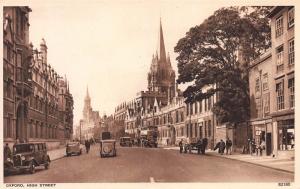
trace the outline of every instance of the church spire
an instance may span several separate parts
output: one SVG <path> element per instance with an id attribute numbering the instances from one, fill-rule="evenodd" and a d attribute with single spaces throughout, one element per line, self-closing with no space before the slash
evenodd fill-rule
<path id="1" fill-rule="evenodd" d="M 160 22 L 159 37 L 159 42 L 158 40 L 159 46 L 157 50 L 158 50 L 158 55 L 160 60 L 166 60 L 166 56 L 165 47 L 163 35 L 162 24 L 161 19 L 160 17 Z"/>
<path id="2" fill-rule="evenodd" d="M 88 86 L 87 86 L 86 99 L 90 99 L 88 88 Z"/>

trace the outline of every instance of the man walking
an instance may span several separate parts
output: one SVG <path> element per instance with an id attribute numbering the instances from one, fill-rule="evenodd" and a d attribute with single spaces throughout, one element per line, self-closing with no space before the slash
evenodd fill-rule
<path id="1" fill-rule="evenodd" d="M 11 157 L 12 155 L 10 148 L 9 147 L 7 142 L 4 148 L 4 162 L 5 160 L 6 162 L 7 158 L 13 158 Z"/>
<path id="2" fill-rule="evenodd" d="M 199 155 L 200 153 L 201 150 L 202 152 L 202 144 L 203 146 L 201 139 L 199 138 L 197 142 L 197 150 Z"/>
<path id="3" fill-rule="evenodd" d="M 180 153 L 182 153 L 183 149 L 183 139 L 181 139 L 179 143 Z"/>
<path id="4" fill-rule="evenodd" d="M 202 144 L 201 149 L 202 154 L 205 154 L 205 151 L 208 144 L 208 139 L 207 138 L 203 138 L 202 140 Z"/>
<path id="5" fill-rule="evenodd" d="M 224 154 L 225 146 L 225 142 L 221 139 L 219 147 L 219 151 L 222 156 Z"/>
<path id="6" fill-rule="evenodd" d="M 85 141 L 86 153 L 89 153 L 90 147 L 90 145 L 89 140 L 87 140 Z"/>
<path id="7" fill-rule="evenodd" d="M 227 138 L 226 142 L 225 146 L 226 144 L 226 155 L 228 155 L 228 151 L 231 156 L 232 151 L 231 146 L 232 148 L 232 141 L 228 138 Z"/>

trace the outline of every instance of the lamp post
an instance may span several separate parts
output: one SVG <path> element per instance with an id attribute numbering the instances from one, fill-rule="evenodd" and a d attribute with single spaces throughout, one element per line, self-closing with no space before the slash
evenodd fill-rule
<path id="1" fill-rule="evenodd" d="M 80 134 L 79 139 L 81 144 L 81 134 L 82 136 L 81 132 L 81 128 L 83 120 L 80 120 L 79 129 Z"/>

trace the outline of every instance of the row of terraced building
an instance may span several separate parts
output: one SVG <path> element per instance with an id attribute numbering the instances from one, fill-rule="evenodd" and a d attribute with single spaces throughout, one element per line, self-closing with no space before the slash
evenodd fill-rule
<path id="1" fill-rule="evenodd" d="M 67 141 L 72 139 L 73 127 L 73 98 L 69 88 L 69 84 L 66 78 L 61 77 L 51 66 L 47 60 L 47 49 L 46 41 L 42 38 L 39 49 L 33 47 L 29 40 L 29 13 L 32 11 L 28 6 L 23 7 L 4 7 L 3 10 L 3 131 L 4 143 L 8 143 L 10 146 L 17 142 L 46 142 L 48 148 L 55 148 Z"/>
<path id="2" fill-rule="evenodd" d="M 162 145 L 177 145 L 180 140 L 183 139 L 188 141 L 194 138 L 208 138 L 209 143 L 208 148 L 212 149 L 218 141 L 230 138 L 233 142 L 234 151 L 242 151 L 248 143 L 249 139 L 253 139 L 258 144 L 264 141 L 266 145 L 266 149 L 264 155 L 282 156 L 293 153 L 295 148 L 294 141 L 294 64 L 295 60 L 294 53 L 294 7 L 273 7 L 270 14 L 268 16 L 271 21 L 271 27 L 272 45 L 271 49 L 249 64 L 249 79 L 251 119 L 234 126 L 228 123 L 220 123 L 212 111 L 213 104 L 218 101 L 218 93 L 201 101 L 190 104 L 185 103 L 182 93 L 178 88 L 175 81 L 175 74 L 171 64 L 169 55 L 166 56 L 162 27 L 160 22 L 158 48 L 152 59 L 149 73 L 148 74 L 148 90 L 138 92 L 136 96 L 131 100 L 124 102 L 116 107 L 114 118 L 123 122 L 127 134 L 137 138 L 151 126 L 157 126 L 159 133 L 158 143 Z M 207 86 L 201 90 L 206 90 L 214 86 Z"/>

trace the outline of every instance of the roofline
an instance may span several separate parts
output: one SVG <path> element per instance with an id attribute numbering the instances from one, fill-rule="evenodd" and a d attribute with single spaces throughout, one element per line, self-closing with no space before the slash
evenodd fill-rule
<path id="1" fill-rule="evenodd" d="M 274 17 L 277 13 L 283 9 L 283 8 L 287 7 L 291 8 L 289 7 L 295 7 L 293 6 L 274 6 L 270 11 L 270 13 L 266 16 L 269 18 L 270 18 Z"/>
<path id="2" fill-rule="evenodd" d="M 272 56 L 272 52 L 269 48 L 269 50 L 260 56 L 256 59 L 254 61 L 250 62 L 250 65 L 248 69 L 252 69 L 252 68 L 268 59 Z"/>

